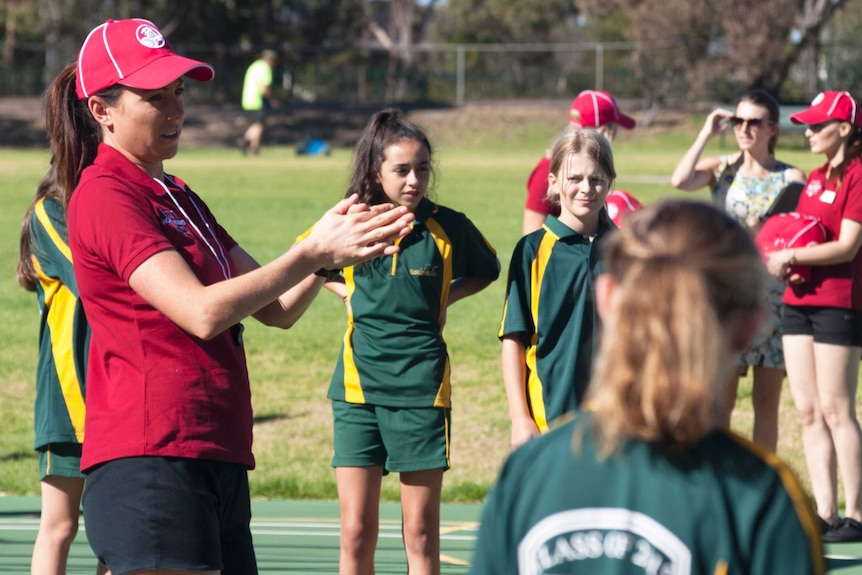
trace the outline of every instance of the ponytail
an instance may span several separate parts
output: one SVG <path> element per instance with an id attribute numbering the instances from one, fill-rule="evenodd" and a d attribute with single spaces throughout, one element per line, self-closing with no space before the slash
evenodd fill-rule
<path id="1" fill-rule="evenodd" d="M 595 371 L 595 382 L 607 382 L 596 387 L 592 397 L 600 412 L 595 419 L 602 422 L 602 451 L 606 454 L 612 452 L 619 438 L 624 437 L 661 444 L 687 444 L 703 436 L 712 427 L 713 382 L 719 381 L 720 360 L 725 354 L 722 327 L 709 302 L 709 290 L 699 273 L 678 259 L 664 257 L 635 263 L 618 289 L 619 305 L 612 310 L 603 327 L 608 333 L 627 334 L 623 337 L 607 337 L 602 342 Z"/>
<path id="2" fill-rule="evenodd" d="M 63 195 L 57 188 L 54 168 L 52 159 L 52 166 L 39 183 L 35 197 L 22 220 L 19 241 L 19 258 L 16 271 L 16 278 L 20 286 L 29 291 L 34 292 L 39 282 L 39 276 L 33 261 L 32 226 L 32 217 L 37 203 L 45 197 L 52 196 L 62 201 Z"/>
<path id="3" fill-rule="evenodd" d="M 586 403 L 595 411 L 594 428 L 605 456 L 614 451 L 621 440 L 629 438 L 671 447 L 686 445 L 698 440 L 716 426 L 713 413 L 718 387 L 727 381 L 727 370 L 734 367 L 732 348 L 737 342 L 738 317 L 763 307 L 767 272 L 747 231 L 720 210 L 701 202 L 661 200 L 629 216 L 626 226 L 609 237 L 603 249 L 607 271 L 616 286 L 610 311 L 604 322 L 602 338 Z"/>
<path id="4" fill-rule="evenodd" d="M 63 193 L 62 198 L 66 207 L 84 169 L 94 161 L 101 138 L 101 128 L 92 116 L 87 105 L 87 99 L 78 99 L 75 91 L 76 73 L 76 65 L 72 63 L 62 70 L 46 89 L 44 100 L 47 134 L 55 165 L 57 186 Z M 120 89 L 117 85 L 99 92 L 98 96 L 110 104 L 114 103 L 119 99 Z"/>
<path id="5" fill-rule="evenodd" d="M 101 128 L 90 113 L 86 99 L 78 99 L 75 89 L 76 77 L 76 63 L 66 66 L 53 80 L 43 94 L 43 104 L 48 141 L 52 154 L 50 168 L 39 184 L 35 196 L 22 221 L 19 239 L 19 257 L 16 273 L 18 283 L 27 291 L 35 291 L 39 278 L 33 262 L 33 246 L 31 242 L 31 225 L 34 208 L 41 199 L 50 196 L 57 198 L 66 208 L 85 168 L 94 162 L 101 139 Z M 99 92 L 98 96 L 108 103 L 113 105 L 119 99 L 121 87 L 115 85 Z"/>

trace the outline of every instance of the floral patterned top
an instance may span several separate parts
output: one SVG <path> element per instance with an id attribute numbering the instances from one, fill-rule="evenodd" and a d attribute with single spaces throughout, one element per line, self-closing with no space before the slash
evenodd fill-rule
<path id="1" fill-rule="evenodd" d="M 713 198 L 728 214 L 741 223 L 745 224 L 747 218 L 762 219 L 770 206 L 784 187 L 793 180 L 789 172 L 793 167 L 781 161 L 776 161 L 775 167 L 767 177 L 762 178 L 740 175 L 734 161 L 734 156 L 728 155 L 720 157 L 719 175 L 717 182 L 712 191 Z"/>
<path id="2" fill-rule="evenodd" d="M 790 172 L 793 167 L 777 160 L 772 171 L 764 178 L 740 175 L 733 155 L 720 156 L 719 175 L 716 184 L 712 190 L 712 197 L 717 206 L 723 209 L 732 217 L 748 228 L 748 218 L 761 220 L 782 189 L 790 182 L 794 180 Z M 756 366 L 777 369 L 785 369 L 782 342 L 783 331 L 781 326 L 782 304 L 781 300 L 786 284 L 781 280 L 772 278 L 769 283 L 768 291 L 769 299 L 769 321 L 764 322 L 762 329 L 751 345 L 740 357 L 739 365 L 743 367 Z"/>

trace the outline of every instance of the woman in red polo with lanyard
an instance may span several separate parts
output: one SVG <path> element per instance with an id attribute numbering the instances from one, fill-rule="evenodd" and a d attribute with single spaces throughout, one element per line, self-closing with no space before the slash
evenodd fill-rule
<path id="1" fill-rule="evenodd" d="M 824 541 L 835 542 L 862 541 L 862 432 L 856 414 L 855 401 L 862 348 L 862 257 L 859 250 L 862 240 L 862 115 L 854 98 L 846 91 L 829 91 L 816 96 L 809 108 L 790 117 L 795 124 L 807 124 L 806 134 L 812 152 L 826 155 L 826 163 L 811 173 L 797 207 L 799 213 L 817 217 L 828 232 L 829 241 L 818 245 L 773 252 L 768 259 L 769 272 L 787 280 L 792 264 L 812 266 L 810 279 L 800 283 L 789 283 L 784 295 L 783 344 L 790 390 L 801 419 L 804 450 Z M 839 517 L 837 502 L 838 470 L 843 484 L 846 503 L 844 518 Z"/>
<path id="2" fill-rule="evenodd" d="M 249 316 L 269 326 L 291 327 L 324 282 L 314 270 L 347 266 L 374 256 L 398 251 L 389 243 L 408 232 L 413 216 L 404 208 L 361 206 L 354 197 L 341 201 L 320 220 L 300 246 L 285 241 L 286 252 L 262 267 L 221 227 L 202 199 L 177 177 L 166 174 L 162 163 L 176 155 L 184 118 L 184 77 L 207 82 L 214 76 L 211 66 L 176 55 L 155 25 L 143 19 L 110 20 L 94 29 L 82 45 L 76 65 L 68 66 L 47 90 L 47 123 L 60 189 L 74 190 L 68 203 L 69 239 L 78 287 L 92 330 L 88 370 L 86 430 L 81 466 L 87 477 L 83 500 L 89 542 L 97 557 L 116 575 L 143 573 L 253 575 L 258 572 L 250 532 L 250 505 L 247 470 L 253 468 L 251 396 L 240 322 Z"/>

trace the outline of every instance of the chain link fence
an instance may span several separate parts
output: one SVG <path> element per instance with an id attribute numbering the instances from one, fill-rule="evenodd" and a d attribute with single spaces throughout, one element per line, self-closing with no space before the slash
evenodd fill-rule
<path id="1" fill-rule="evenodd" d="M 393 58 L 384 50 L 371 48 L 346 51 L 311 49 L 283 52 L 276 71 L 281 80 L 279 90 L 287 101 L 341 103 L 347 104 L 385 102 L 459 104 L 480 100 L 513 100 L 566 98 L 588 88 L 604 89 L 621 98 L 636 99 L 656 96 L 655 88 L 647 89 L 648 80 L 661 73 L 661 100 L 672 103 L 689 101 L 692 93 L 686 69 L 663 66 L 663 62 L 680 61 L 680 54 L 670 53 L 680 48 L 672 46 L 655 46 L 640 60 L 645 68 L 655 63 L 656 70 L 636 69 L 633 63 L 634 44 L 615 41 L 611 43 L 551 44 L 418 45 L 401 58 Z M 187 93 L 190 99 L 215 103 L 238 103 L 245 68 L 255 57 L 254 52 L 223 46 L 178 45 L 177 50 L 182 54 L 208 62 L 216 68 L 216 79 L 208 84 L 190 83 Z M 862 75 L 858 63 L 862 58 L 862 45 L 823 46 L 815 70 L 797 67 L 792 70 L 784 91 L 794 97 L 800 92 L 799 83 L 814 73 L 823 89 L 835 86 L 862 95 Z M 46 45 L 17 46 L 12 57 L 13 66 L 0 66 L 0 96 L 32 96 L 41 94 L 51 73 L 46 70 Z M 717 78 L 707 88 L 714 99 L 731 98 L 746 86 L 735 86 L 731 79 Z"/>

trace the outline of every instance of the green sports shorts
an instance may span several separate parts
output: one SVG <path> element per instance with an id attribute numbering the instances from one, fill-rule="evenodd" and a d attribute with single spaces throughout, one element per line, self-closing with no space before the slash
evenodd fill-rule
<path id="1" fill-rule="evenodd" d="M 349 403 L 333 399 L 334 447 L 333 467 L 368 467 L 382 465 L 385 473 L 420 471 L 450 467 L 450 409 L 434 407 L 422 408 L 403 408 Z"/>
<path id="2" fill-rule="evenodd" d="M 39 456 L 40 480 L 44 479 L 49 476 L 76 478 L 84 479 L 86 476 L 80 472 L 80 465 L 82 450 L 81 444 L 67 443 L 55 443 L 38 448 Z"/>

